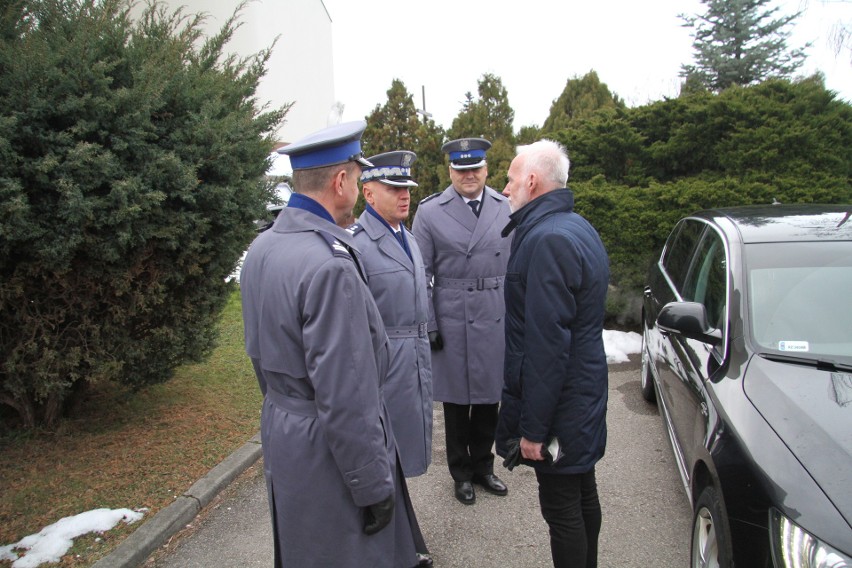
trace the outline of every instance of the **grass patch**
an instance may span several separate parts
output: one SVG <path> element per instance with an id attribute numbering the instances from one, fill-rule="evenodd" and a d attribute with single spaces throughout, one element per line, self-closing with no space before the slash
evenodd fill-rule
<path id="1" fill-rule="evenodd" d="M 134 393 L 114 382 L 94 387 L 75 415 L 63 422 L 57 432 L 8 433 L 0 438 L 0 545 L 11 544 L 66 516 L 98 508 L 149 508 L 142 522 L 152 517 L 258 431 L 262 399 L 253 371 L 244 349 L 239 292 L 234 292 L 221 316 L 218 345 L 206 362 L 180 367 L 171 381 Z M 110 551 L 139 525 L 119 525 L 104 536 L 81 536 L 58 567 L 88 567 Z M 10 562 L 0 562 L 0 568 L 10 566 Z"/>

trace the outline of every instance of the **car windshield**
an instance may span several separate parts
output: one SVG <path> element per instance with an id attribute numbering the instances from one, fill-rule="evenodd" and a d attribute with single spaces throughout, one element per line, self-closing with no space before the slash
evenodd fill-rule
<path id="1" fill-rule="evenodd" d="M 811 359 L 849 362 L 852 357 L 852 242 L 786 242 L 751 244 L 746 246 L 746 265 L 748 269 L 748 301 L 752 335 L 756 343 L 769 352 L 779 352 Z"/>

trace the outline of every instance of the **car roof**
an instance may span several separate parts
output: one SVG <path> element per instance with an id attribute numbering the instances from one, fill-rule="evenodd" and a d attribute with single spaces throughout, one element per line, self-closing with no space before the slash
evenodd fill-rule
<path id="1" fill-rule="evenodd" d="M 737 230 L 743 243 L 802 241 L 825 241 L 852 240 L 852 205 L 791 204 L 787 205 L 775 204 L 722 208 L 699 211 L 691 216 L 711 221 L 723 230 L 730 230 L 732 225 Z"/>

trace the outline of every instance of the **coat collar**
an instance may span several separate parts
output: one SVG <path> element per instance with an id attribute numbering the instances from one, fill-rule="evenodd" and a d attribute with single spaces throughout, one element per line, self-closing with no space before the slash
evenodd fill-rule
<path id="1" fill-rule="evenodd" d="M 485 186 L 481 197 L 482 203 L 479 217 L 473 216 L 469 206 L 451 184 L 436 199 L 440 205 L 444 207 L 447 213 L 451 217 L 471 233 L 471 237 L 468 246 L 468 252 L 487 234 L 490 228 L 501 215 L 501 202 L 506 199 L 489 186 Z"/>
<path id="2" fill-rule="evenodd" d="M 527 227 L 534 224 L 544 217 L 554 213 L 563 212 L 572 212 L 574 205 L 574 194 L 568 187 L 551 191 L 531 201 L 510 215 L 510 221 L 501 233 L 503 237 L 508 236 L 517 227 L 519 234 L 524 232 Z"/>
<path id="3" fill-rule="evenodd" d="M 334 219 L 331 215 L 320 203 L 304 194 L 293 193 L 288 203 L 288 207 L 308 211 L 330 222 L 334 223 Z"/>
<path id="4" fill-rule="evenodd" d="M 352 235 L 344 229 L 309 211 L 295 208 L 285 207 L 278 215 L 271 230 L 278 233 L 323 232 L 329 234 L 346 245 L 358 251 L 358 249 L 354 242 Z"/>
<path id="5" fill-rule="evenodd" d="M 385 255 L 391 258 L 413 273 L 413 263 L 389 229 L 381 220 L 365 211 L 359 218 L 358 222 L 364 229 L 364 231 Z M 401 223 L 401 230 L 406 231 L 404 223 Z M 410 234 L 406 235 L 409 239 L 413 238 Z"/>

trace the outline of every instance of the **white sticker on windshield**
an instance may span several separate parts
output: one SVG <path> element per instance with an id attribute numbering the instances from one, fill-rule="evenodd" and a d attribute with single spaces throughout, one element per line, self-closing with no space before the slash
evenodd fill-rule
<path id="1" fill-rule="evenodd" d="M 809 352 L 809 343 L 806 341 L 779 341 L 778 348 L 780 351 L 803 352 Z"/>

